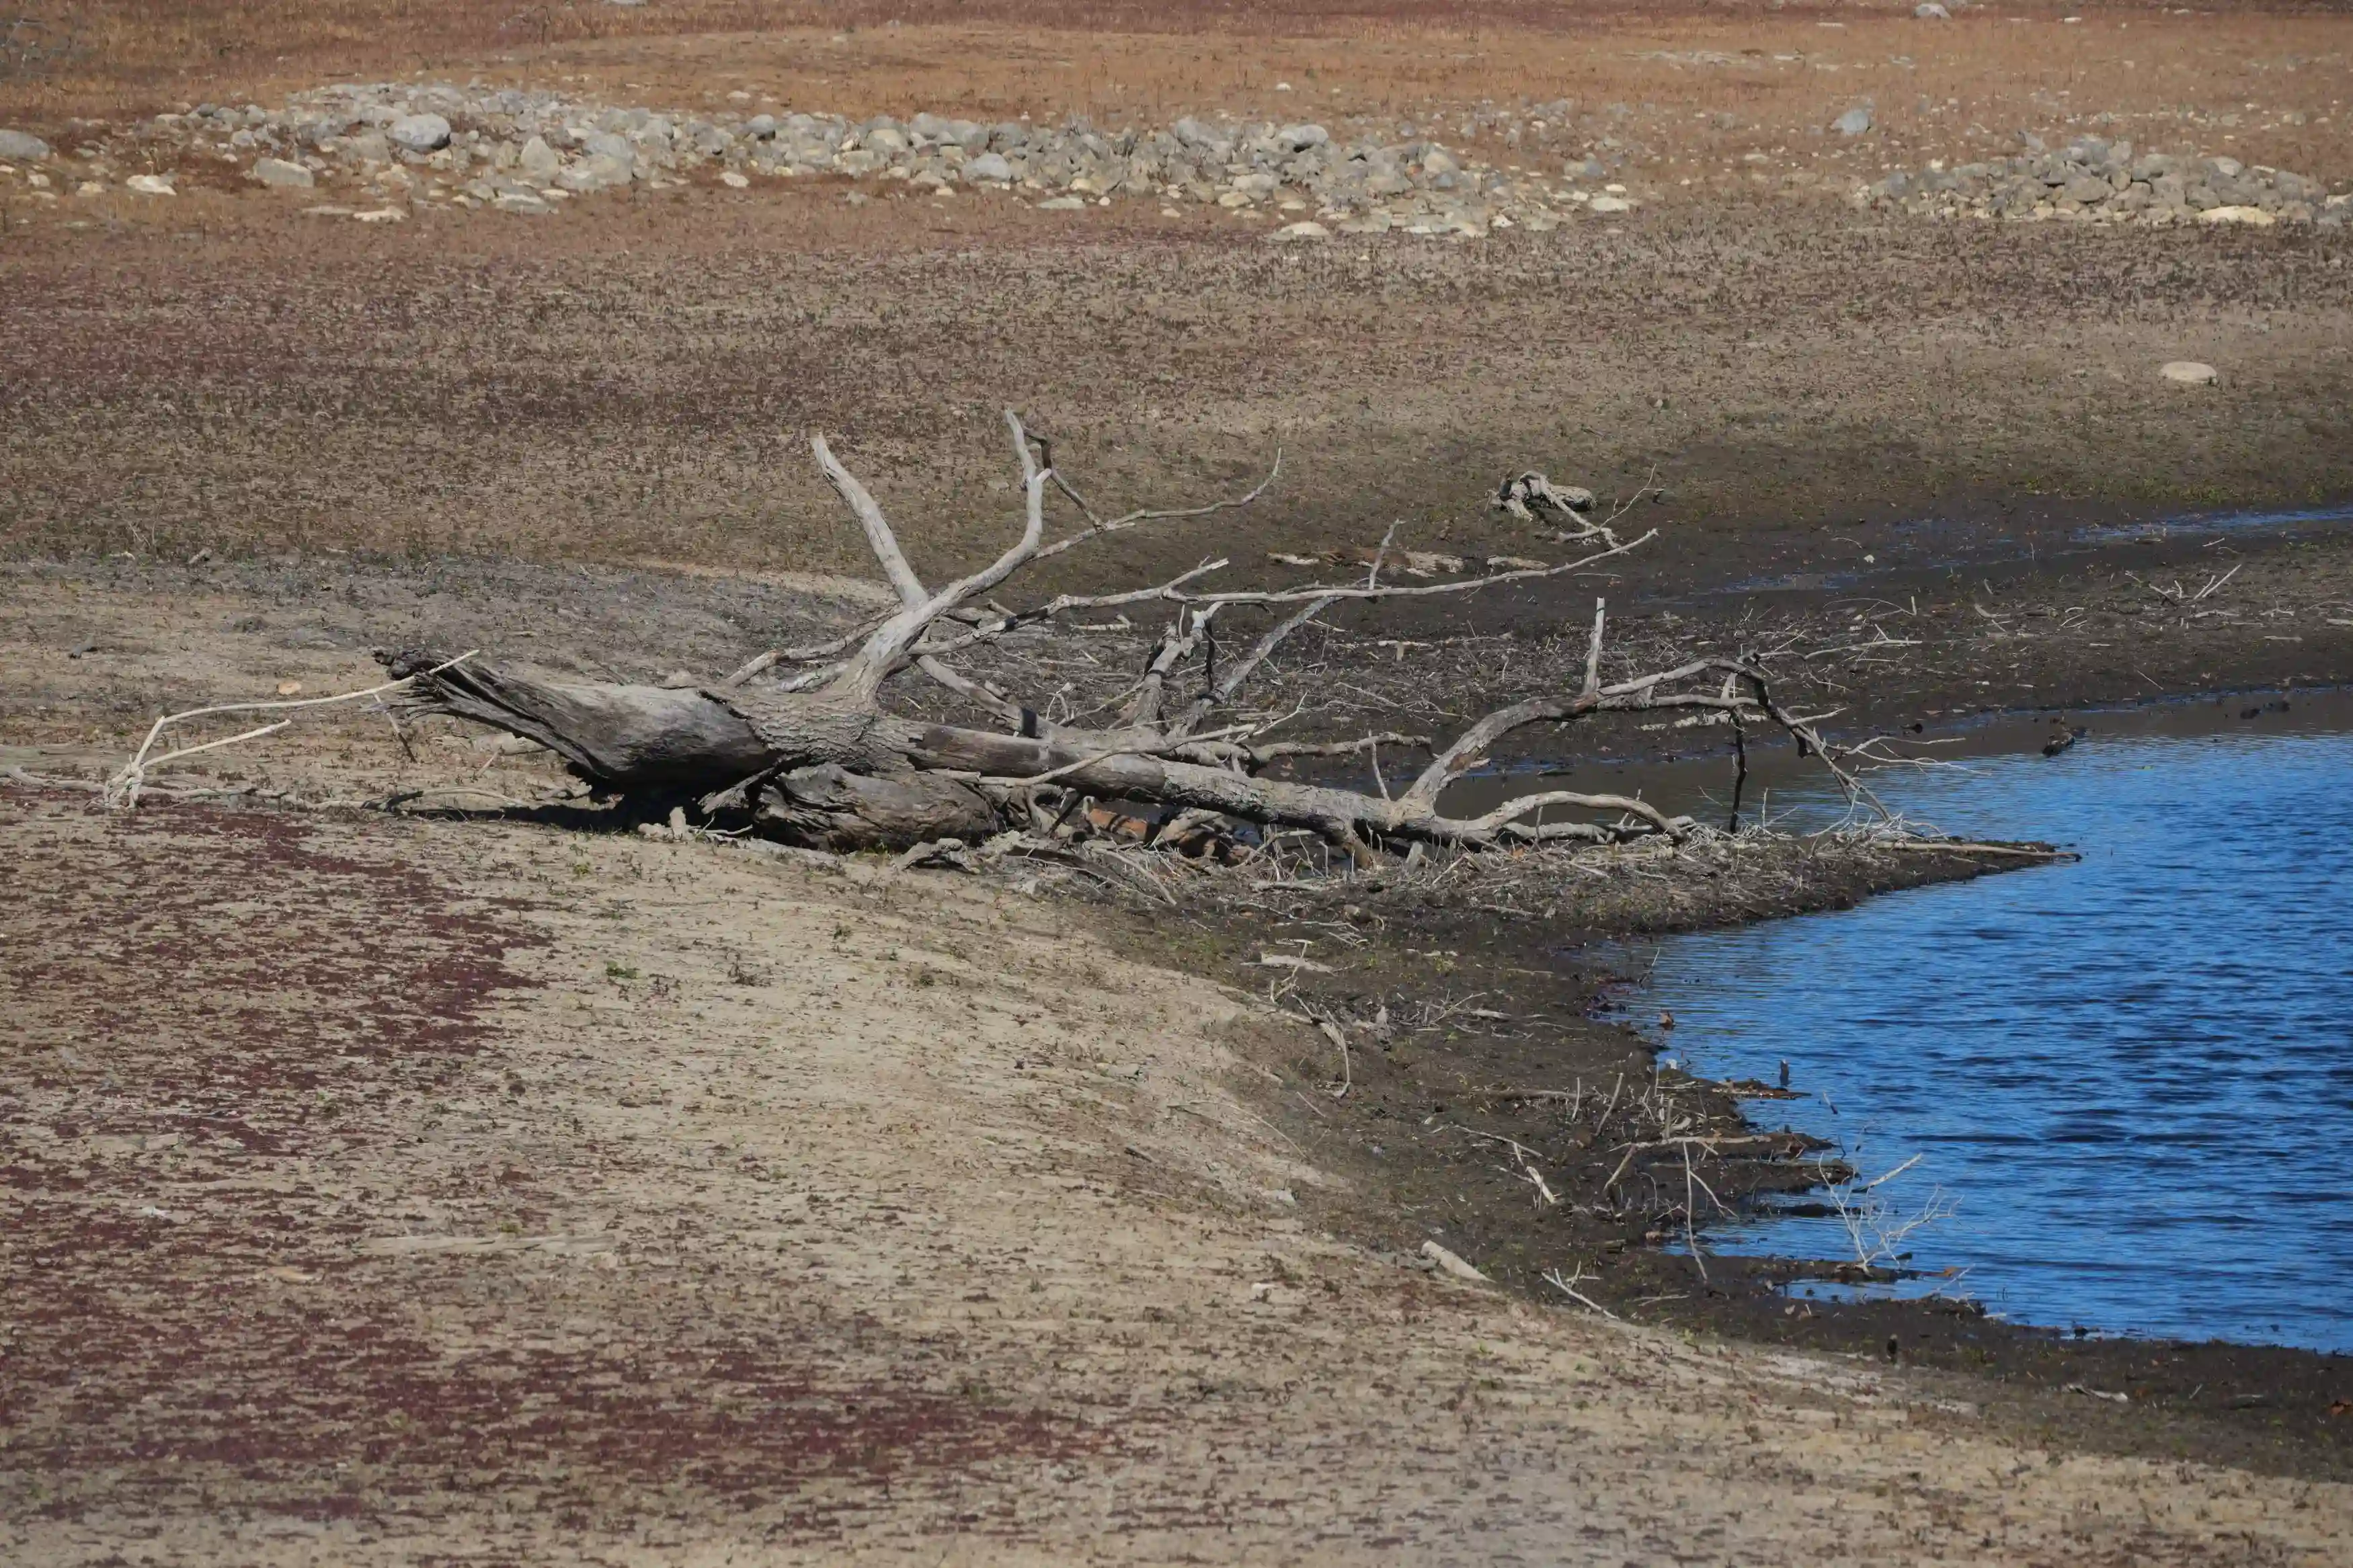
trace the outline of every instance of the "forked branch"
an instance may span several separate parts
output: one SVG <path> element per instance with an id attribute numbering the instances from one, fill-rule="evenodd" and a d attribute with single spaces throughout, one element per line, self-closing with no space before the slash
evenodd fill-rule
<path id="1" fill-rule="evenodd" d="M 566 683 L 415 651 L 383 655 L 404 706 L 492 725 L 549 746 L 582 775 L 613 789 L 676 792 L 774 835 L 839 848 L 1015 831 L 1064 833 L 1089 800 L 1184 824 L 1181 837 L 1305 829 L 1362 861 L 1429 845 L 1474 850 L 1511 844 L 1692 835 L 1696 825 L 1631 795 L 1559 789 L 1527 795 L 1468 816 L 1445 810 L 1447 792 L 1518 731 L 1616 712 L 1695 709 L 1784 730 L 1859 795 L 1860 784 L 1809 721 L 1782 706 L 1758 658 L 1704 656 L 1613 684 L 1601 679 L 1607 608 L 1597 599 L 1578 686 L 1515 702 L 1477 720 L 1442 747 L 1399 794 L 1379 780 L 1378 747 L 1425 747 L 1422 737 L 1387 734 L 1334 741 L 1271 739 L 1300 712 L 1256 713 L 1237 705 L 1290 641 L 1338 605 L 1458 595 L 1593 571 L 1650 542 L 1655 530 L 1622 541 L 1603 520 L 1559 534 L 1588 552 L 1554 564 L 1519 564 L 1443 582 L 1400 584 L 1382 574 L 1397 533 L 1391 529 L 1360 580 L 1210 591 L 1202 582 L 1229 563 L 1217 558 L 1157 584 L 1111 593 L 1058 595 L 1027 609 L 1006 609 L 992 594 L 1030 565 L 1092 540 L 1159 521 L 1200 517 L 1254 502 L 1281 470 L 1245 494 L 1197 508 L 1143 509 L 1105 520 L 1053 468 L 1050 450 L 1008 409 L 1003 418 L 1023 480 L 1019 534 L 987 564 L 937 589 L 927 588 L 875 497 L 818 436 L 810 442 L 817 463 L 856 521 L 899 606 L 857 633 L 801 649 L 775 650 L 703 689 Z M 1176 617 L 1151 651 L 1110 729 L 1049 722 L 1029 703 L 955 667 L 953 657 L 1076 609 L 1167 603 Z M 1001 731 L 921 721 L 892 711 L 882 700 L 892 678 L 913 668 L 1004 727 Z M 1274 761 L 1366 756 L 1377 792 L 1261 775 Z M 1282 613 L 1244 653 L 1221 659 L 1217 635 L 1242 605 Z M 1085 527 L 1046 544 L 1048 489 L 1081 510 Z M 120 779 L 132 797 L 165 720 Z M 754 678 L 786 662 L 807 667 L 782 680 Z"/>

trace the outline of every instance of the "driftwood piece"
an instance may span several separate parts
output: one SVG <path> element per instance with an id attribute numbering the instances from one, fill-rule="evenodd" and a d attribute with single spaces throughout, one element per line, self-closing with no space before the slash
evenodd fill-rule
<path id="1" fill-rule="evenodd" d="M 974 786 L 946 774 L 914 772 L 869 775 L 830 763 L 782 773 L 761 787 L 753 805 L 753 821 L 764 834 L 800 845 L 842 853 L 956 838 L 979 839 L 997 831 L 997 808 Z"/>
<path id="2" fill-rule="evenodd" d="M 1309 746 L 1263 741 L 1270 721 L 1234 710 L 1245 684 L 1297 631 L 1339 602 L 1451 594 L 1588 570 L 1653 538 L 1620 541 L 1608 521 L 1581 520 L 1562 540 L 1587 549 L 1572 560 L 1400 587 L 1379 580 L 1396 532 L 1384 539 L 1362 581 L 1218 593 L 1201 585 L 1224 562 L 1210 562 L 1160 584 L 1112 594 L 1059 596 L 1025 612 L 1003 610 L 989 595 L 1034 562 L 1159 518 L 1198 516 L 1255 499 L 1266 484 L 1234 501 L 1103 520 L 1042 459 L 1050 454 L 1009 410 L 1005 417 L 1024 482 L 1021 535 L 990 564 L 934 592 L 918 578 L 875 499 L 818 437 L 813 456 L 856 519 L 901 607 L 855 638 L 762 654 L 723 682 L 697 690 L 551 680 L 473 659 L 454 667 L 428 652 L 382 653 L 406 708 L 487 723 L 551 748 L 585 777 L 615 790 L 691 793 L 707 814 L 739 816 L 765 835 L 831 849 L 891 847 L 1068 823 L 1087 798 L 1142 804 L 1185 820 L 1189 834 L 1214 821 L 1314 832 L 1361 860 L 1420 844 L 1477 848 L 1514 843 L 1688 835 L 1694 826 L 1630 796 L 1559 790 L 1517 798 L 1475 818 L 1449 817 L 1440 807 L 1444 791 L 1513 731 L 1616 711 L 1688 708 L 1782 727 L 1853 785 L 1810 723 L 1779 706 L 1757 660 L 1710 656 L 1607 687 L 1599 679 L 1605 616 L 1598 601 L 1582 689 L 1516 702 L 1470 725 L 1395 796 L 1259 776 L 1277 755 L 1340 753 L 1407 740 L 1394 735 Z M 1115 727 L 1092 731 L 1049 722 L 1029 707 L 968 678 L 948 662 L 956 654 L 1077 609 L 1156 602 L 1176 605 L 1177 619 L 1159 642 Z M 883 705 L 886 683 L 904 674 L 934 680 L 1006 724 L 996 731 L 907 719 Z M 1289 611 L 1246 652 L 1216 668 L 1215 618 L 1238 604 Z M 1044 501 L 1050 488 L 1082 508 L 1086 526 L 1048 543 Z M 1170 692 L 1173 672 L 1206 645 L 1208 663 L 1198 697 L 1179 701 Z"/>

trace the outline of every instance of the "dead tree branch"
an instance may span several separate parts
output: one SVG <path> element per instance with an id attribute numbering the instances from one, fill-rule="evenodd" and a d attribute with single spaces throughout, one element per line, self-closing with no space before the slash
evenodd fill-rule
<path id="1" fill-rule="evenodd" d="M 1158 842 L 1156 823 L 1182 817 L 1188 842 L 1203 832 L 1308 831 L 1359 863 L 1427 846 L 1474 850 L 1515 844 L 1689 837 L 1697 825 L 1625 795 L 1549 789 L 1466 816 L 1444 809 L 1446 792 L 1516 731 L 1618 712 L 1687 708 L 1780 727 L 1856 791 L 1861 786 L 1808 720 L 1784 709 L 1757 658 L 1706 656 L 1609 684 L 1601 678 L 1607 611 L 1598 600 L 1579 689 L 1537 696 L 1487 714 L 1444 745 L 1400 794 L 1261 776 L 1278 758 L 1374 754 L 1379 744 L 1427 746 L 1424 738 L 1386 733 L 1334 742 L 1271 742 L 1267 732 L 1296 717 L 1239 708 L 1249 683 L 1303 629 L 1340 605 L 1457 595 L 1589 572 L 1649 543 L 1656 531 L 1630 539 L 1565 510 L 1576 525 L 1556 536 L 1586 552 L 1555 563 L 1520 563 L 1440 582 L 1402 584 L 1381 578 L 1398 531 L 1390 529 L 1361 580 L 1210 591 L 1201 582 L 1228 563 L 1215 559 L 1158 584 L 1111 593 L 1058 595 L 1027 609 L 1008 609 L 989 595 L 1030 565 L 1086 542 L 1159 521 L 1205 516 L 1255 501 L 1281 469 L 1243 495 L 1194 508 L 1143 509 L 1105 520 L 1052 468 L 1050 449 L 1009 409 L 1003 417 L 1023 482 L 1019 536 L 984 567 L 934 589 L 923 584 L 875 497 L 818 436 L 809 443 L 817 464 L 858 523 L 899 607 L 850 637 L 765 654 L 700 690 L 554 681 L 512 668 L 411 650 L 382 653 L 403 708 L 479 721 L 548 746 L 581 775 L 607 789 L 685 794 L 741 826 L 830 849 L 986 839 L 1005 830 L 1064 832 L 1073 821 L 1151 819 L 1134 837 Z M 1078 609 L 1152 604 L 1176 612 L 1109 729 L 1050 722 L 1031 704 L 957 668 L 955 656 Z M 904 717 L 883 701 L 891 682 L 906 671 L 923 676 L 1005 728 L 994 731 Z M 1219 663 L 1219 632 L 1243 607 L 1283 612 L 1245 653 Z M 1049 490 L 1077 506 L 1086 521 L 1080 531 L 1046 543 Z M 756 679 L 783 663 L 809 667 L 782 680 Z"/>

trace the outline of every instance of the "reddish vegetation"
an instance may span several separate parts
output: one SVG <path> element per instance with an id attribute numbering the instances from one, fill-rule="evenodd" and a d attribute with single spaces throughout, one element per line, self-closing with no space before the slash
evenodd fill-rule
<path id="1" fill-rule="evenodd" d="M 807 1525 L 833 1511 L 816 1486 L 828 1478 L 912 1479 L 1009 1451 L 1051 1458 L 1098 1445 L 1071 1422 L 938 1386 L 935 1352 L 902 1346 L 797 1289 L 721 1325 L 655 1321 L 641 1295 L 614 1289 L 590 1343 L 554 1343 L 555 1326 L 497 1287 L 485 1300 L 466 1251 L 385 1258 L 364 1244 L 417 1202 L 491 1232 L 543 1232 L 552 1207 L 578 1183 L 581 1151 L 556 1147 L 531 1170 L 500 1157 L 407 1169 L 401 1151 L 468 1102 L 526 1115 L 520 1081 L 474 1060 L 496 1006 L 535 984 L 512 961 L 543 941 L 520 912 L 470 899 L 405 856 L 390 831 L 364 832 L 328 853 L 298 819 L 153 803 L 133 818 L 91 819 L 79 800 L 9 795 L 12 906 L 0 931 L 19 1070 L 0 1087 L 5 1123 L 45 1139 L 0 1133 L 11 1215 L 0 1268 L 0 1315 L 11 1335 L 0 1364 L 0 1431 L 9 1432 L 15 1484 L 45 1473 L 56 1489 L 0 1500 L 0 1512 L 75 1518 L 94 1506 L 185 1507 L 224 1486 L 297 1518 L 347 1518 L 452 1489 L 525 1490 L 556 1519 L 587 1520 L 613 1484 L 690 1484 L 747 1507 L 791 1498 Z M 817 1324 L 849 1354 L 811 1350 Z"/>

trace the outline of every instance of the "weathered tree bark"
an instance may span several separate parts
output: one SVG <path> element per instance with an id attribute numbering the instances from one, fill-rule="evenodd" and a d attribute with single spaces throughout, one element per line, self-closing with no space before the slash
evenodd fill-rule
<path id="1" fill-rule="evenodd" d="M 1000 826 L 997 808 L 973 785 L 943 774 L 910 772 L 868 775 L 849 772 L 836 763 L 784 773 L 762 785 L 753 799 L 753 821 L 765 834 L 806 846 L 839 852 L 897 847 L 945 838 L 979 839 L 994 834 Z"/>
<path id="2" fill-rule="evenodd" d="M 1341 601 L 1448 593 L 1582 570 L 1648 541 L 1620 542 L 1604 521 L 1566 537 L 1596 548 L 1578 561 L 1403 588 L 1379 583 L 1387 540 L 1363 582 L 1285 589 L 1211 594 L 1196 585 L 1219 562 L 1153 587 L 1093 596 L 1063 595 L 1032 611 L 975 616 L 961 608 L 1034 561 L 1159 517 L 1195 515 L 1216 507 L 1103 519 L 1040 461 L 1018 417 L 1007 413 L 1028 502 L 1022 538 L 989 566 L 933 593 L 915 576 L 878 505 L 818 438 L 812 445 L 821 467 L 858 519 L 902 608 L 858 639 L 761 656 L 728 680 L 698 690 L 539 680 L 522 671 L 411 650 L 378 655 L 406 686 L 405 706 L 484 723 L 547 745 L 586 778 L 617 790 L 695 794 L 705 812 L 745 816 L 759 831 L 830 849 L 899 847 L 944 837 L 976 837 L 1081 796 L 1142 803 L 1271 827 L 1308 829 L 1363 858 L 1417 843 L 1472 847 L 1553 839 L 1601 840 L 1650 832 L 1682 837 L 1693 826 L 1630 797 L 1558 791 L 1520 798 L 1474 819 L 1443 816 L 1440 795 L 1505 735 L 1528 725 L 1570 723 L 1601 711 L 1699 709 L 1781 726 L 1837 767 L 1812 728 L 1774 701 L 1763 668 L 1748 658 L 1705 658 L 1605 688 L 1598 679 L 1604 620 L 1599 603 L 1582 689 L 1521 702 L 1477 721 L 1395 797 L 1256 776 L 1272 756 L 1344 747 L 1258 746 L 1252 724 L 1205 729 L 1287 637 Z M 945 660 L 955 652 L 1072 608 L 1158 602 L 1178 605 L 1178 621 L 1158 647 L 1121 724 L 1104 731 L 1057 726 L 958 673 Z M 1239 603 L 1295 608 L 1198 698 L 1169 713 L 1166 680 L 1223 606 Z M 884 682 L 911 668 L 1000 717 L 1010 733 L 908 720 L 881 706 Z M 1043 500 L 1050 483 L 1086 512 L 1088 529 L 1044 544 Z M 749 679 L 781 663 L 813 666 L 808 674 L 758 686 Z M 1561 807 L 1609 814 L 1608 821 L 1543 821 L 1541 813 Z"/>

